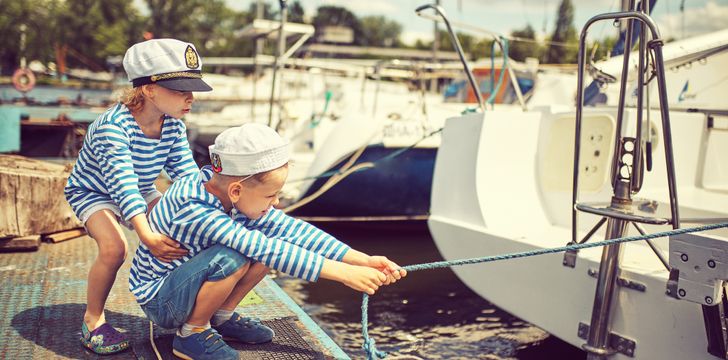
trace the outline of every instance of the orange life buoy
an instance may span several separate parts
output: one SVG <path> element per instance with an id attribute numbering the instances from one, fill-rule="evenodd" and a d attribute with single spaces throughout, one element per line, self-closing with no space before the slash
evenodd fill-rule
<path id="1" fill-rule="evenodd" d="M 14 73 L 12 77 L 12 82 L 16 90 L 24 93 L 32 90 L 36 82 L 36 78 L 31 70 L 27 68 L 18 68 Z"/>

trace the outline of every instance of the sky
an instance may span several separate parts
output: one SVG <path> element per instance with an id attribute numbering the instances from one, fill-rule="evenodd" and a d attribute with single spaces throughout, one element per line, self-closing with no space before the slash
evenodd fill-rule
<path id="1" fill-rule="evenodd" d="M 551 34 L 555 26 L 557 10 L 561 0 L 440 0 L 451 22 L 462 22 L 498 33 L 509 34 L 512 30 L 521 29 L 530 23 L 540 39 Z M 658 0 L 652 15 L 657 22 L 664 38 L 680 38 L 728 28 L 728 0 Z M 432 3 L 436 0 L 299 0 L 305 11 L 307 16 L 313 16 L 319 6 L 330 5 L 346 7 L 360 17 L 370 15 L 382 15 L 401 24 L 403 28 L 401 40 L 411 45 L 416 39 L 431 40 L 433 32 L 432 21 L 415 15 L 414 9 L 421 5 Z M 571 0 L 575 10 L 574 24 L 578 32 L 589 18 L 597 14 L 619 10 L 621 0 Z M 614 36 L 616 31 L 609 22 L 602 22 L 592 26 L 589 37 L 598 39 L 608 36 Z M 236 10 L 246 10 L 257 0 L 225 0 L 229 7 Z M 276 7 L 279 1 L 264 0 Z M 483 34 L 471 33 L 482 38 Z M 684 2 L 684 11 L 679 10 Z M 138 4 L 144 0 L 134 0 Z"/>

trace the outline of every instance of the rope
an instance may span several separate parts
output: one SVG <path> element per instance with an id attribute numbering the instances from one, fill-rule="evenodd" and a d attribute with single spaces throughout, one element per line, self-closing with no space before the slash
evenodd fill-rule
<path id="1" fill-rule="evenodd" d="M 712 224 L 697 227 L 678 229 L 650 234 L 612 239 L 591 243 L 585 243 L 521 252 L 475 258 L 463 259 L 451 261 L 443 261 L 428 263 L 416 264 L 402 267 L 409 272 L 428 269 L 433 269 L 454 266 L 489 262 L 527 257 L 573 250 L 604 246 L 668 236 L 689 233 L 704 231 L 728 227 L 728 222 Z M 369 360 L 375 360 L 382 359 L 388 354 L 377 349 L 375 345 L 375 341 L 369 337 L 368 330 L 368 294 L 364 293 L 362 303 L 362 334 L 364 342 L 362 347 L 365 351 Z"/>
<path id="2" fill-rule="evenodd" d="M 157 360 L 162 360 L 162 358 L 158 350 L 155 342 L 154 335 L 153 323 L 150 319 L 149 324 L 149 336 L 150 342 L 156 356 Z"/>
<path id="3" fill-rule="evenodd" d="M 316 119 L 316 114 L 313 114 L 311 123 L 309 125 L 309 129 L 312 129 L 318 126 L 327 112 L 330 101 L 332 97 L 333 93 L 330 89 L 325 92 L 325 102 L 323 110 Z"/>
<path id="4" fill-rule="evenodd" d="M 508 39 L 502 36 L 500 36 L 501 41 L 501 45 L 500 45 L 503 57 L 503 61 L 499 75 L 498 83 L 494 88 L 495 76 L 495 48 L 497 41 L 493 41 L 491 45 L 491 63 L 490 86 L 491 92 L 486 102 L 492 106 L 503 82 L 504 76 L 508 66 Z"/>

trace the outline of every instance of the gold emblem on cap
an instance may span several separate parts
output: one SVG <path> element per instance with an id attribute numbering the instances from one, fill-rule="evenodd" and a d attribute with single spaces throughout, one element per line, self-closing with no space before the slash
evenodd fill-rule
<path id="1" fill-rule="evenodd" d="M 199 61 L 198 56 L 196 52 L 192 47 L 191 45 L 188 45 L 185 51 L 185 56 L 186 66 L 191 69 L 196 69 L 199 65 Z"/>

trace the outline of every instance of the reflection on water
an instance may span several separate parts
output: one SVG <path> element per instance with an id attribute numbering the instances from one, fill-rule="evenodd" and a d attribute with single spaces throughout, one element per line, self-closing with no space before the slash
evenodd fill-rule
<path id="1" fill-rule="evenodd" d="M 553 337 L 544 331 L 497 308 L 468 289 L 449 268 L 412 272 L 407 278 L 391 286 L 381 288 L 375 296 L 371 297 L 369 307 L 370 335 L 375 339 L 378 349 L 409 358 L 438 359 L 544 359 L 548 358 L 571 359 L 585 359 L 583 352 Z M 325 280 L 309 283 L 284 275 L 276 279 L 277 283 L 353 358 L 363 358 L 361 330 L 361 295 L 340 284 Z M 413 224 L 402 230 L 383 229 L 369 230 L 360 225 L 328 227 L 322 227 L 354 248 L 367 253 L 386 256 L 402 265 L 442 260 L 424 224 Z M 535 294 L 534 301 L 544 301 Z"/>

